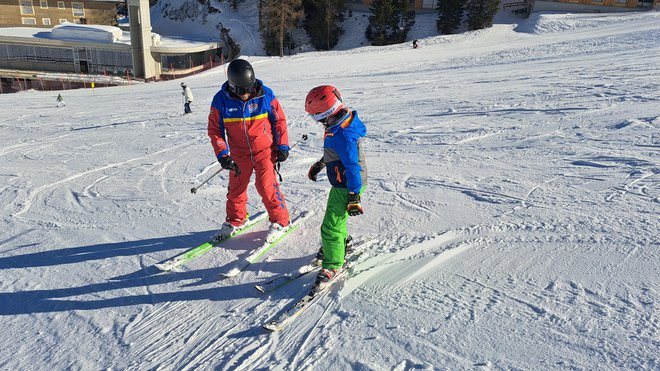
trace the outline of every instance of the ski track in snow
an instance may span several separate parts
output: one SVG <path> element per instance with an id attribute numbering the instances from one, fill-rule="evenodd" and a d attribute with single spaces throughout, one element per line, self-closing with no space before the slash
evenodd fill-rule
<path id="1" fill-rule="evenodd" d="M 168 274 L 156 272 L 152 265 L 205 242 L 224 220 L 227 173 L 223 171 L 193 195 L 189 191 L 218 169 L 206 133 L 207 106 L 225 76 L 221 68 L 186 78 L 196 97 L 193 115 L 182 116 L 178 81 L 127 87 L 65 91 L 66 108 L 53 109 L 51 92 L 0 95 L 0 105 L 13 119 L 0 118 L 0 197 L 4 227 L 0 232 L 0 314 L 5 319 L 6 335 L 0 343 L 0 368 L 145 369 L 513 369 L 658 369 L 660 348 L 658 231 L 660 227 L 659 135 L 660 14 L 649 12 L 629 15 L 537 15 L 517 25 L 497 25 L 489 30 L 421 39 L 422 48 L 413 51 L 408 44 L 300 54 L 283 59 L 249 56 L 259 76 L 277 93 L 289 120 L 290 143 L 309 133 L 282 167 L 283 187 L 290 209 L 315 211 L 314 218 L 235 279 L 218 280 L 217 275 L 263 237 L 266 223 Z M 316 253 L 328 185 L 324 173 L 316 184 L 305 179 L 308 167 L 321 156 L 322 134 L 303 111 L 303 98 L 309 88 L 324 82 L 337 85 L 349 106 L 356 108 L 369 129 L 365 143 L 370 183 L 363 198 L 366 215 L 350 219 L 350 231 L 358 240 L 371 242 L 350 276 L 282 332 L 270 334 L 260 327 L 308 289 L 314 277 L 310 274 L 264 297 L 252 285 L 303 263 Z M 258 194 L 250 186 L 248 210 L 262 211 Z M 237 19 L 236 29 L 249 26 Z"/>

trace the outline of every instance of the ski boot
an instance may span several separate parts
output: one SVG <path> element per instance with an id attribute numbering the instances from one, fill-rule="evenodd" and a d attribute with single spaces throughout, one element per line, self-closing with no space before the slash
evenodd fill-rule
<path id="1" fill-rule="evenodd" d="M 315 295 L 320 292 L 324 290 L 330 283 L 341 271 L 341 269 L 331 269 L 323 268 L 318 274 L 315 282 L 310 292 L 310 295 Z"/>
<path id="2" fill-rule="evenodd" d="M 271 223 L 267 234 L 265 239 L 267 243 L 272 243 L 274 242 L 283 235 L 287 232 L 290 227 L 290 221 L 288 226 L 284 226 L 278 223 Z"/>
<path id="3" fill-rule="evenodd" d="M 319 267 L 322 263 L 324 259 L 323 252 L 323 247 L 321 246 L 318 251 L 315 257 L 311 262 Z M 353 238 L 350 235 L 346 238 L 345 243 L 345 258 L 353 252 L 352 246 L 352 242 Z"/>

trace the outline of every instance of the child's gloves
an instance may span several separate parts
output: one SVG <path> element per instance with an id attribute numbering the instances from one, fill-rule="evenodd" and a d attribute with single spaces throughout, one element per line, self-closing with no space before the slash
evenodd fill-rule
<path id="1" fill-rule="evenodd" d="M 361 200 L 360 199 L 360 194 L 349 193 L 348 196 L 348 204 L 347 209 L 349 216 L 355 216 L 359 215 L 364 214 L 364 212 L 360 204 Z"/>
<path id="2" fill-rule="evenodd" d="M 326 166 L 322 160 L 319 160 L 311 166 L 308 172 L 308 178 L 313 181 L 317 181 L 317 177 L 318 173 Z"/>

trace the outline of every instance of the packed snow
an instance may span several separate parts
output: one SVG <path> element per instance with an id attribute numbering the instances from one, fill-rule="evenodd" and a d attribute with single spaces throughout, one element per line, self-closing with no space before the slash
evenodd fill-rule
<path id="1" fill-rule="evenodd" d="M 292 213 L 315 212 L 305 224 L 237 278 L 220 280 L 217 275 L 265 237 L 266 222 L 170 273 L 160 273 L 152 266 L 206 241 L 223 223 L 227 175 L 223 172 L 194 194 L 189 191 L 218 169 L 206 132 L 209 102 L 226 77 L 222 67 L 185 79 L 195 96 L 192 115 L 183 116 L 180 80 L 111 88 L 0 95 L 0 199 L 3 205 L 0 238 L 0 311 L 3 321 L 0 355 L 0 369 L 133 369 L 285 369 L 387 370 L 434 369 L 659 369 L 660 199 L 660 12 L 633 14 L 539 14 L 526 21 L 458 35 L 426 37 L 415 51 L 408 44 L 308 53 L 282 58 L 246 56 L 260 78 L 275 91 L 288 117 L 291 144 L 308 134 L 282 166 L 282 188 Z M 356 240 L 371 242 L 347 280 L 281 332 L 271 334 L 260 327 L 308 289 L 312 274 L 267 295 L 261 295 L 253 285 L 308 262 L 320 246 L 319 230 L 329 186 L 324 175 L 315 184 L 306 178 L 308 168 L 321 156 L 323 131 L 304 113 L 303 100 L 309 88 L 328 83 L 338 87 L 348 105 L 359 112 L 369 131 L 366 143 L 369 183 L 362 203 L 367 214 L 349 219 L 349 229 Z M 264 211 L 254 187 L 250 187 L 249 212 Z M 56 109 L 56 93 L 62 94 L 68 106 Z"/>

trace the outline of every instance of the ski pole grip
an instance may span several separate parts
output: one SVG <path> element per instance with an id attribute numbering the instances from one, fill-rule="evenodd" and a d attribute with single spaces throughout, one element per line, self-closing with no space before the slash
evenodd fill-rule
<path id="1" fill-rule="evenodd" d="M 303 134 L 301 139 L 297 141 L 294 145 L 290 147 L 290 150 L 294 148 L 302 141 L 306 141 L 308 138 L 309 137 L 305 134 Z"/>

